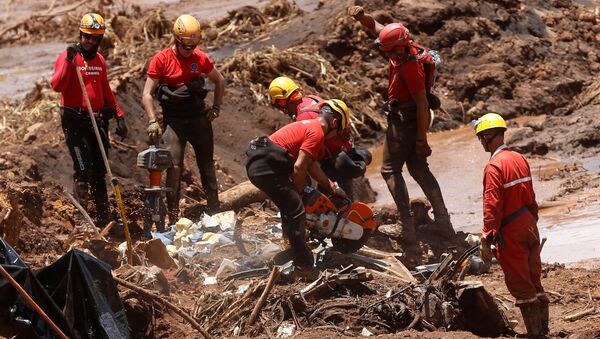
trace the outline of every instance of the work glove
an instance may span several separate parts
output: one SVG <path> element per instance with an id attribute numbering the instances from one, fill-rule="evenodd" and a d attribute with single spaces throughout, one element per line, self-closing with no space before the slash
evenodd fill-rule
<path id="1" fill-rule="evenodd" d="M 492 250 L 491 249 L 491 245 L 484 235 L 481 235 L 480 240 L 480 250 L 481 258 L 486 264 L 490 264 L 492 260 L 493 256 Z"/>
<path id="2" fill-rule="evenodd" d="M 364 16 L 364 8 L 361 6 L 351 6 L 347 8 L 347 14 L 357 20 L 358 20 Z"/>
<path id="3" fill-rule="evenodd" d="M 339 186 L 337 182 L 334 182 L 332 186 L 332 194 L 343 199 L 348 199 L 348 196 L 344 190 Z"/>
<path id="4" fill-rule="evenodd" d="M 219 116 L 220 111 L 220 107 L 218 106 L 214 106 L 210 108 L 206 113 L 208 120 L 211 122 Z"/>
<path id="5" fill-rule="evenodd" d="M 66 61 L 70 63 L 71 62 L 72 62 L 77 54 L 77 44 L 71 44 L 73 45 L 69 45 L 66 50 L 67 52 L 66 57 Z"/>
<path id="6" fill-rule="evenodd" d="M 116 130 L 116 134 L 122 138 L 126 138 L 128 134 L 128 129 L 126 124 L 124 118 L 121 117 L 117 117 L 116 120 L 116 125 L 117 123 Z"/>
<path id="7" fill-rule="evenodd" d="M 149 122 L 149 125 L 147 129 L 147 132 L 151 142 L 156 143 L 162 135 L 162 131 L 160 126 L 158 122 L 154 119 Z"/>
<path id="8" fill-rule="evenodd" d="M 416 149 L 415 147 L 416 154 L 419 159 L 425 159 L 431 155 L 432 151 L 426 140 L 417 140 L 416 143 Z"/>

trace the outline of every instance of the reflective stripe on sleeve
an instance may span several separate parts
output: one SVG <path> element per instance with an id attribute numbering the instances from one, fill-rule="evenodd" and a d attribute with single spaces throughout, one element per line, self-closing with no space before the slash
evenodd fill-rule
<path id="1" fill-rule="evenodd" d="M 502 186 L 505 188 L 509 188 L 520 183 L 522 183 L 527 182 L 532 180 L 533 179 L 529 176 L 527 177 L 521 178 L 507 183 Z"/>

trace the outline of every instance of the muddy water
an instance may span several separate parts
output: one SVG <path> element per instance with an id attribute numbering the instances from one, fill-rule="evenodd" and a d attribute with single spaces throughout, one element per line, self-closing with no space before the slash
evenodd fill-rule
<path id="1" fill-rule="evenodd" d="M 23 98 L 37 80 L 41 78 L 49 78 L 52 76 L 55 59 L 65 47 L 66 43 L 52 42 L 45 42 L 0 49 L 0 98 L 9 97 L 13 99 L 19 99 Z"/>
<path id="2" fill-rule="evenodd" d="M 555 206 L 550 208 L 541 208 L 539 226 L 541 236 L 548 238 L 541 256 L 544 261 L 551 262 L 571 263 L 590 258 L 600 258 L 600 233 L 594 229 L 600 219 L 600 209 L 595 205 L 574 208 L 575 201 L 549 202 L 550 198 L 558 192 L 561 179 L 547 179 L 555 169 L 566 166 L 576 166 L 567 159 L 561 161 L 553 158 L 529 158 L 538 202 L 542 207 Z M 434 153 L 428 160 L 432 171 L 440 184 L 446 203 L 456 230 L 468 232 L 477 232 L 481 230 L 482 210 L 482 187 L 483 169 L 489 158 L 489 153 L 485 153 L 470 127 L 466 126 L 455 130 L 434 133 L 429 136 L 429 141 Z M 366 174 L 373 188 L 378 194 L 375 206 L 388 206 L 393 207 L 394 203 L 385 183 L 379 173 L 381 164 L 382 146 L 372 149 L 374 159 Z M 404 175 L 411 198 L 424 195 L 420 188 L 405 170 Z M 588 164 L 598 164 L 599 158 L 589 159 Z M 532 118 L 517 120 L 522 123 Z M 535 117 L 536 120 L 544 117 Z"/>

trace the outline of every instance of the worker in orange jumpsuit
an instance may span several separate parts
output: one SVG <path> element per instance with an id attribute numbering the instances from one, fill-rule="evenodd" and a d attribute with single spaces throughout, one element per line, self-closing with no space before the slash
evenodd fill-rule
<path id="1" fill-rule="evenodd" d="M 484 224 L 481 239 L 481 253 L 483 261 L 490 262 L 494 254 L 500 264 L 505 276 L 505 282 L 510 293 L 516 300 L 516 305 L 520 308 L 528 334 L 532 337 L 539 337 L 548 334 L 549 301 L 541 283 L 540 239 L 537 226 L 538 212 L 529 164 L 522 155 L 509 149 L 504 142 L 504 134 L 507 124 L 499 114 L 489 113 L 473 122 L 477 135 L 485 151 L 490 153 L 491 157 L 485 168 L 483 184 L 484 188 L 483 206 Z"/>

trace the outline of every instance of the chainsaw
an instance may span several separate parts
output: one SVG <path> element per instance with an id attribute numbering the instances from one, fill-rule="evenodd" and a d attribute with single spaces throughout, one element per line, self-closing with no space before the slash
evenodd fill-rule
<path id="1" fill-rule="evenodd" d="M 142 210 L 144 230 L 143 237 L 149 240 L 152 227 L 155 226 L 157 231 L 162 232 L 165 230 L 165 223 L 166 209 L 162 197 L 162 193 L 171 190 L 161 186 L 161 182 L 162 172 L 173 166 L 172 157 L 168 150 L 152 145 L 147 149 L 139 153 L 137 157 L 137 167 L 147 169 L 149 172 L 150 185 L 140 187 L 146 192 L 146 196 Z"/>
<path id="2" fill-rule="evenodd" d="M 334 248 L 343 253 L 349 253 L 357 251 L 366 243 L 369 238 L 375 231 L 377 226 L 374 220 L 374 215 L 370 207 L 361 202 L 353 202 L 349 199 L 344 199 L 343 203 L 338 207 L 324 194 L 319 191 L 315 188 L 308 186 L 304 188 L 302 198 L 306 213 L 306 226 L 309 231 L 309 236 L 321 242 L 326 238 L 330 238 Z"/>

